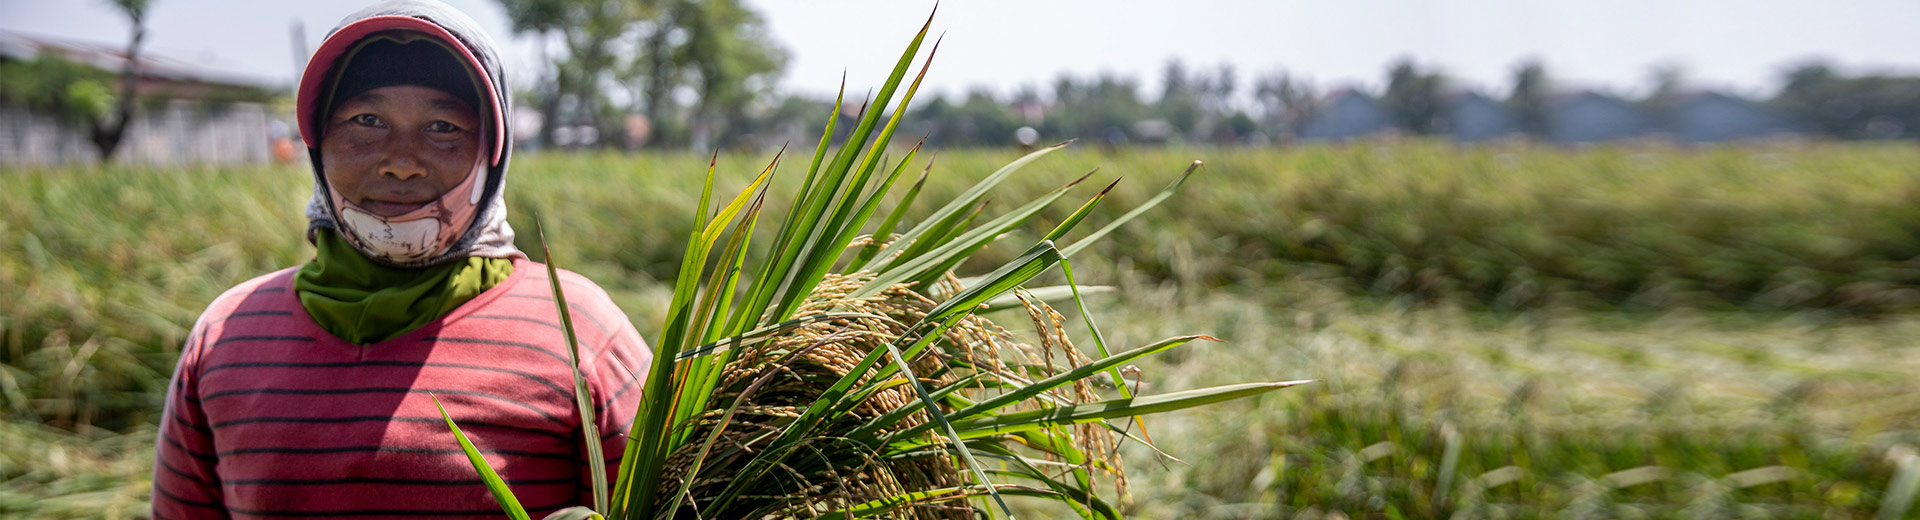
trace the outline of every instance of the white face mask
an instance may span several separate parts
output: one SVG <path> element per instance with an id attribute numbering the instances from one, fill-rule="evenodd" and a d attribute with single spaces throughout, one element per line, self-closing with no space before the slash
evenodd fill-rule
<path id="1" fill-rule="evenodd" d="M 406 263 L 422 261 L 432 258 L 439 252 L 439 238 L 443 223 L 434 217 L 410 220 L 389 220 L 352 206 L 347 206 L 340 209 L 341 222 L 363 252 L 376 254 L 393 263 Z"/>
<path id="2" fill-rule="evenodd" d="M 328 190 L 337 214 L 343 237 L 357 250 L 369 258 L 400 266 L 407 266 L 431 260 L 450 249 L 471 225 L 486 184 L 487 169 L 484 147 L 473 169 L 463 181 L 434 201 L 407 213 L 390 217 L 382 217 L 343 199 L 330 184 Z"/>

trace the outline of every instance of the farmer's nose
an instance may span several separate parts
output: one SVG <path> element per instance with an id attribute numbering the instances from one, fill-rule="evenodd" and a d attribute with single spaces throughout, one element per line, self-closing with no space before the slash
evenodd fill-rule
<path id="1" fill-rule="evenodd" d="M 381 174 L 403 180 L 426 176 L 428 172 L 424 162 L 417 155 L 417 147 L 409 146 L 403 144 L 392 151 L 381 166 Z"/>
<path id="2" fill-rule="evenodd" d="M 427 173 L 425 169 L 418 166 L 418 162 L 390 161 L 382 171 L 383 175 L 390 176 L 402 180 L 408 180 L 418 177 L 424 177 Z"/>

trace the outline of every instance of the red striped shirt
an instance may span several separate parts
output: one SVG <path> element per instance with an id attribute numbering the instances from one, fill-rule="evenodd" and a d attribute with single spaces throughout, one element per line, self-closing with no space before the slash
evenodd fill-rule
<path id="1" fill-rule="evenodd" d="M 241 284 L 215 300 L 190 333 L 172 381 L 158 443 L 152 496 L 154 518 L 403 517 L 499 517 L 501 512 L 429 399 L 435 395 L 533 517 L 591 502 L 581 422 L 573 397 L 568 355 L 543 264 L 516 259 L 513 275 L 440 319 L 392 340 L 362 347 L 330 336 L 307 316 L 291 286 L 295 269 L 282 270 Z M 625 437 L 651 356 L 630 322 L 599 287 L 574 273 L 561 272 L 611 480 L 625 446 Z"/>

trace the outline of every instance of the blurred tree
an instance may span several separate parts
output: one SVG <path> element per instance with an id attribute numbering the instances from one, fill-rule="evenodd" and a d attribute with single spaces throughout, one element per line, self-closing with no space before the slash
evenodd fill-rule
<path id="1" fill-rule="evenodd" d="M 674 25 L 685 31 L 686 39 L 674 52 L 674 63 L 688 72 L 698 98 L 690 113 L 691 140 L 696 148 L 705 149 L 711 144 L 729 145 L 748 128 L 747 108 L 756 100 L 771 94 L 775 81 L 787 60 L 787 52 L 774 42 L 759 15 L 736 0 L 678 1 L 670 19 Z M 649 111 L 657 111 L 653 104 L 664 100 L 649 98 Z"/>
<path id="2" fill-rule="evenodd" d="M 1190 132 L 1195 138 L 1211 141 L 1233 141 L 1246 134 L 1235 130 L 1237 122 L 1233 121 L 1236 115 L 1246 117 L 1234 107 L 1232 96 L 1237 86 L 1237 74 L 1231 63 L 1221 63 L 1211 75 L 1198 76 L 1199 89 L 1198 100 L 1202 113 L 1202 119 Z"/>
<path id="3" fill-rule="evenodd" d="M 1400 126 L 1414 133 L 1423 135 L 1439 133 L 1444 130 L 1444 106 L 1441 98 L 1444 79 L 1440 74 L 1420 71 L 1409 58 L 1403 58 L 1389 67 L 1387 87 L 1381 101 L 1389 115 L 1395 119 Z"/>
<path id="4" fill-rule="evenodd" d="M 970 90 L 961 104 L 952 104 L 942 96 L 934 96 L 912 112 L 909 119 L 928 134 L 928 143 L 937 146 L 1005 146 L 1013 143 L 1014 130 L 1022 126 L 1021 118 L 1011 109 L 1009 104 L 1001 101 L 988 89 L 977 87 Z"/>
<path id="5" fill-rule="evenodd" d="M 1114 133 L 1125 134 L 1125 127 L 1150 115 L 1150 107 L 1139 98 L 1137 80 L 1112 74 L 1102 74 L 1093 78 L 1077 80 L 1070 75 L 1063 74 L 1054 81 L 1054 104 L 1048 111 L 1049 115 L 1039 130 L 1044 135 L 1066 138 L 1105 138 Z"/>
<path id="6" fill-rule="evenodd" d="M 1530 59 L 1521 63 L 1515 70 L 1512 90 L 1506 102 L 1507 107 L 1513 115 L 1521 131 L 1531 137 L 1544 138 L 1547 132 L 1548 106 L 1550 84 L 1544 65 L 1538 59 Z"/>
<path id="7" fill-rule="evenodd" d="M 1232 96 L 1237 82 L 1235 70 L 1230 64 L 1222 64 L 1212 72 L 1190 71 L 1179 59 L 1170 59 L 1163 69 L 1162 94 L 1153 107 L 1152 115 L 1164 120 L 1171 125 L 1176 133 L 1195 140 L 1209 140 L 1214 138 L 1219 126 L 1233 113 Z"/>
<path id="8" fill-rule="evenodd" d="M 661 16 L 648 22 L 650 27 L 643 39 L 639 52 L 629 64 L 624 75 L 629 84 L 636 85 L 640 95 L 642 112 L 655 126 L 657 133 L 663 136 L 676 136 L 685 134 L 672 123 L 670 95 L 675 87 L 683 82 L 681 71 L 677 66 L 672 46 L 677 35 L 679 41 L 685 41 L 687 36 L 684 30 L 676 31 L 672 18 L 680 14 L 683 4 L 675 0 L 660 0 L 672 3 L 670 7 L 662 9 Z M 657 144 L 668 139 L 656 139 Z"/>
<path id="9" fill-rule="evenodd" d="M 657 142 L 682 142 L 686 128 L 696 129 L 704 141 L 751 131 L 756 120 L 747 113 L 756 101 L 773 110 L 767 95 L 786 61 L 786 54 L 771 37 L 759 16 L 738 0 L 499 0 L 517 33 L 533 33 L 541 40 L 558 39 L 562 48 L 552 58 L 551 80 L 539 83 L 552 86 L 535 93 L 545 117 L 541 129 L 541 142 L 552 143 L 557 125 L 589 124 L 610 137 L 625 131 L 619 114 L 646 113 Z M 693 99 L 684 111 L 677 106 L 675 93 L 684 87 Z"/>
<path id="10" fill-rule="evenodd" d="M 1250 115 L 1243 111 L 1235 111 L 1227 115 L 1215 131 L 1212 140 L 1221 143 L 1240 143 L 1245 141 L 1248 137 L 1260 132 L 1260 125 Z"/>
<path id="11" fill-rule="evenodd" d="M 1802 63 L 1791 67 L 1783 74 L 1784 85 L 1771 102 L 1775 107 L 1806 125 L 1808 130 L 1832 136 L 1843 135 L 1847 129 L 1845 121 L 1853 110 L 1840 94 L 1843 81 L 1830 65 L 1822 61 L 1815 60 Z"/>
<path id="12" fill-rule="evenodd" d="M 1676 62 L 1665 62 L 1649 67 L 1647 78 L 1650 86 L 1647 96 L 1640 101 L 1642 111 L 1648 116 L 1655 128 L 1672 128 L 1676 121 L 1680 98 L 1685 87 L 1687 73 L 1684 66 Z"/>
<path id="13" fill-rule="evenodd" d="M 111 87 L 117 77 L 113 74 L 50 54 L 43 54 L 31 60 L 12 60 L 0 61 L 0 100 L 49 113 L 65 123 L 78 125 L 89 130 L 109 115 L 114 108 L 114 97 Z"/>
<path id="14" fill-rule="evenodd" d="M 1308 121 L 1312 120 L 1319 96 L 1317 89 L 1307 80 L 1282 71 L 1254 80 L 1254 99 L 1261 109 L 1265 125 L 1277 135 L 1297 135 Z"/>
<path id="15" fill-rule="evenodd" d="M 1774 107 L 1800 121 L 1809 131 L 1844 139 L 1892 139 L 1920 137 L 1920 77 L 1877 75 L 1844 77 L 1825 62 L 1811 61 L 1793 66 L 1784 73 L 1784 86 L 1771 102 Z"/>
<path id="16" fill-rule="evenodd" d="M 125 54 L 125 61 L 120 76 L 120 91 L 111 117 L 96 117 L 89 121 L 91 141 L 95 146 L 103 163 L 110 161 L 121 144 L 127 128 L 133 117 L 133 110 L 138 90 L 140 69 L 139 52 L 146 33 L 145 21 L 151 0 L 110 0 L 111 4 L 122 12 L 129 20 L 132 34 Z"/>
<path id="17" fill-rule="evenodd" d="M 584 124 L 598 128 L 603 135 L 608 134 L 613 122 L 596 112 L 609 108 L 603 89 L 610 80 L 617 56 L 615 46 L 630 24 L 658 13 L 652 2 L 621 0 L 498 0 L 506 12 L 515 34 L 533 33 L 544 57 L 552 61 L 553 68 L 542 73 L 551 75 L 534 94 L 541 99 L 542 122 L 538 140 L 544 145 L 554 145 L 555 129 L 562 125 Z M 562 56 L 556 58 L 547 52 L 546 42 L 557 37 L 561 44 Z"/>
<path id="18" fill-rule="evenodd" d="M 1168 60 L 1163 69 L 1163 92 L 1154 108 L 1157 115 L 1172 125 L 1177 132 L 1187 133 L 1194 130 L 1202 115 L 1199 97 L 1204 87 L 1205 78 L 1190 78 L 1184 65 L 1178 58 Z"/>

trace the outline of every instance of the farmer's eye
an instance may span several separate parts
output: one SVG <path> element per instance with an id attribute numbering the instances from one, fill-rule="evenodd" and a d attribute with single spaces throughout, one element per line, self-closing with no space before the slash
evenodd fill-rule
<path id="1" fill-rule="evenodd" d="M 371 114 L 358 114 L 350 118 L 350 121 L 356 124 L 374 127 L 382 127 L 386 124 L 378 116 Z"/>

